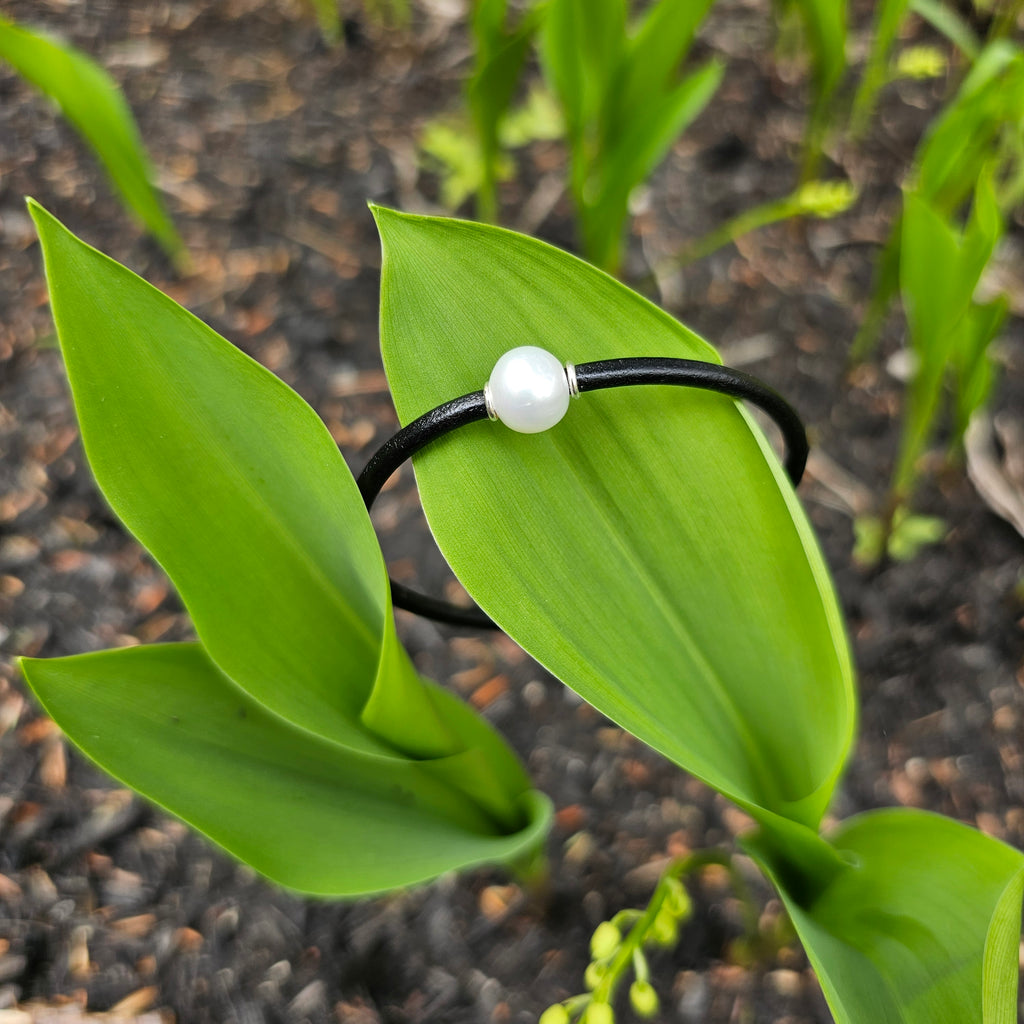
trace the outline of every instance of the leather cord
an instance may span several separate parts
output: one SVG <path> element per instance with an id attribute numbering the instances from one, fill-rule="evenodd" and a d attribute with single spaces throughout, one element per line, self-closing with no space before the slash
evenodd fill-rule
<path id="1" fill-rule="evenodd" d="M 712 391 L 757 405 L 778 424 L 786 444 L 785 470 L 795 488 L 802 478 L 809 450 L 805 429 L 796 411 L 782 396 L 753 376 L 731 368 L 695 360 L 654 357 L 637 357 L 582 363 L 575 366 L 576 382 L 580 393 L 627 386 L 648 385 L 684 386 Z M 386 441 L 370 459 L 356 481 L 368 511 L 390 476 L 408 459 L 439 438 L 467 424 L 489 418 L 482 389 L 449 401 L 417 418 Z M 393 605 L 449 625 L 495 629 L 497 625 L 477 607 L 462 607 L 419 593 L 391 580 Z"/>

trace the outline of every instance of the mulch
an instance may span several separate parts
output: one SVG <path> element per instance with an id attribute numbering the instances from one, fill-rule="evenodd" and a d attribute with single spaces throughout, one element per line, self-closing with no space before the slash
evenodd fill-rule
<path id="1" fill-rule="evenodd" d="M 355 471 L 396 427 L 377 348 L 379 250 L 367 199 L 411 210 L 436 210 L 437 183 L 419 167 L 415 138 L 428 119 L 453 108 L 470 49 L 454 5 L 422 2 L 407 33 L 384 32 L 354 15 L 343 50 L 326 49 L 303 7 L 283 0 L 76 5 L 10 0 L 4 15 L 49 26 L 104 62 L 124 86 L 196 266 L 182 279 L 124 214 L 90 156 L 42 99 L 0 68 L 0 1007 L 63 1005 L 68 1020 L 117 1008 L 121 1018 L 192 1022 L 385 1024 L 531 1022 L 549 1003 L 581 990 L 591 929 L 619 908 L 644 904 L 667 857 L 708 845 L 729 844 L 748 822 L 721 798 L 629 737 L 543 672 L 507 638 L 454 632 L 402 614 L 398 627 L 420 670 L 461 693 L 508 737 L 558 811 L 548 847 L 553 869 L 551 900 L 539 907 L 499 871 L 481 870 L 375 900 L 343 903 L 302 899 L 271 886 L 88 765 L 34 706 L 12 664 L 16 655 L 55 655 L 191 636 L 187 616 L 160 572 L 104 507 L 85 465 L 53 335 L 39 258 L 22 196 L 31 194 L 92 243 L 143 274 L 294 386 L 319 411 Z M 864 190 L 855 209 L 832 222 L 774 225 L 678 274 L 664 295 L 669 310 L 795 402 L 810 426 L 816 453 L 801 493 L 836 580 L 860 672 L 861 732 L 832 816 L 892 805 L 931 808 L 1024 848 L 1024 540 L 985 507 L 961 472 L 934 463 L 917 505 L 949 523 L 948 537 L 910 562 L 867 571 L 853 563 L 852 518 L 881 498 L 895 455 L 904 385 L 891 373 L 901 325 L 890 323 L 877 356 L 851 371 L 846 356 L 870 287 L 871 261 L 897 203 L 900 177 L 941 91 L 935 82 L 889 88 L 872 139 L 857 151 L 832 152 L 826 172 L 846 175 Z M 743 208 L 791 189 L 807 99 L 800 75 L 774 63 L 768 0 L 730 0 L 717 5 L 701 45 L 728 56 L 729 72 L 718 95 L 638 199 L 625 276 L 643 277 L 649 262 Z M 721 871 L 709 868 L 694 883 L 696 910 L 677 947 L 652 958 L 665 1021 L 810 1024 L 831 1018 L 800 946 L 787 935 L 755 963 L 737 945 L 743 914 Z M 422 520 L 409 470 L 381 498 L 375 517 L 393 574 L 441 594 L 455 588 Z M 538 143 L 520 155 L 520 174 L 502 190 L 507 222 L 571 247 L 571 211 L 554 189 L 566 157 L 558 143 Z M 1005 332 L 997 407 L 1019 407 L 1024 395 L 1024 340 L 1017 320 Z M 769 931 L 782 918 L 779 902 L 743 859 Z"/>

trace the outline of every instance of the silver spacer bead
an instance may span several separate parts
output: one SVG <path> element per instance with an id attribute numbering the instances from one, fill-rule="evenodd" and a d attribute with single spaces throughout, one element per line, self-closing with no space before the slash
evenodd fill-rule
<path id="1" fill-rule="evenodd" d="M 565 365 L 565 371 L 570 397 L 573 398 L 579 397 L 580 391 L 577 379 L 575 365 L 568 361 Z"/>
<path id="2" fill-rule="evenodd" d="M 483 388 L 486 409 L 489 420 L 493 421 L 497 421 L 498 417 L 493 405 L 491 386 L 488 381 Z"/>

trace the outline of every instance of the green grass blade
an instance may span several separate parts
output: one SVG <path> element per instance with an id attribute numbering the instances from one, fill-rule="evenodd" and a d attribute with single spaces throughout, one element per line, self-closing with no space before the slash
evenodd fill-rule
<path id="1" fill-rule="evenodd" d="M 621 81 L 610 98 L 617 112 L 609 118 L 609 135 L 627 126 L 630 117 L 641 114 L 646 104 L 659 100 L 672 86 L 679 69 L 689 52 L 698 29 L 714 0 L 696 0 L 682 4 L 675 0 L 661 0 L 646 12 L 627 42 Z"/>
<path id="2" fill-rule="evenodd" d="M 22 660 L 23 672 L 46 710 L 77 745 L 100 766 L 179 817 L 271 879 L 290 888 L 319 895 L 357 895 L 418 883 L 446 871 L 484 862 L 508 861 L 535 848 L 545 833 L 551 810 L 544 797 L 523 789 L 519 806 L 521 825 L 510 835 L 499 835 L 489 819 L 435 773 L 430 762 L 378 758 L 335 746 L 287 724 L 235 686 L 212 662 L 198 644 L 177 644 L 124 649 L 51 660 Z"/>
<path id="3" fill-rule="evenodd" d="M 638 111 L 623 132 L 611 138 L 592 175 L 588 198 L 578 209 L 583 253 L 589 261 L 612 273 L 617 272 L 621 260 L 623 227 L 627 220 L 630 195 L 653 171 L 663 159 L 675 140 L 707 105 L 721 81 L 725 66 L 715 59 L 686 78 L 669 92 Z"/>
<path id="4" fill-rule="evenodd" d="M 478 200 L 478 217 L 491 222 L 497 219 L 498 206 L 496 193 L 502 152 L 499 140 L 501 125 L 515 94 L 537 25 L 535 10 L 526 13 L 515 29 L 507 32 L 505 23 L 507 13 L 505 0 L 478 0 L 474 9 L 472 27 L 476 49 L 474 69 L 466 85 L 466 98 L 479 144 L 482 163 L 482 178 Z"/>
<path id="5" fill-rule="evenodd" d="M 185 259 L 184 245 L 169 218 L 152 184 L 153 177 L 145 149 L 128 105 L 114 80 L 103 69 L 82 53 L 62 43 L 19 26 L 0 16 L 0 59 L 9 62 L 18 73 L 57 104 L 67 119 L 93 150 L 103 165 L 126 205 L 156 238 L 171 257 L 180 263 Z"/>
<path id="6" fill-rule="evenodd" d="M 953 99 L 929 129 L 916 154 L 917 174 L 915 189 L 925 197 L 938 204 L 941 210 L 951 214 L 966 200 L 978 179 L 982 167 L 992 159 L 994 146 L 1008 123 L 1018 121 L 1024 100 L 1024 55 L 1018 47 L 1006 40 L 988 45 L 981 53 Z"/>
<path id="7" fill-rule="evenodd" d="M 955 45 L 971 61 L 976 60 L 981 50 L 981 44 L 968 23 L 950 6 L 937 0 L 910 0 L 910 6 L 912 10 Z"/>
<path id="8" fill-rule="evenodd" d="M 866 813 L 845 823 L 830 839 L 850 864 L 811 903 L 797 898 L 754 839 L 745 844 L 779 886 L 787 909 L 804 944 L 838 1024 L 981 1024 L 1012 1024 L 1016 1019 L 1017 960 L 1024 875 L 1022 853 L 947 818 L 903 809 Z"/>
<path id="9" fill-rule="evenodd" d="M 616 79 L 625 48 L 627 3 L 623 0 L 549 0 L 544 9 L 540 40 L 541 59 L 546 78 L 562 106 L 571 145 L 580 146 L 585 132 L 594 130 L 608 102 L 611 85 Z"/>
<path id="10" fill-rule="evenodd" d="M 814 81 L 819 103 L 827 102 L 844 76 L 846 69 L 847 0 L 795 0 L 804 22 L 811 50 Z"/>
<path id="11" fill-rule="evenodd" d="M 583 396 L 553 431 L 525 436 L 486 421 L 463 429 L 416 457 L 417 480 L 434 535 L 455 571 L 485 610 L 541 663 L 625 728 L 732 797 L 804 823 L 816 823 L 829 799 L 851 739 L 855 715 L 851 669 L 835 597 L 806 519 L 768 444 L 732 400 L 689 389 L 636 388 Z M 375 209 L 383 240 L 382 347 L 399 415 L 404 423 L 450 398 L 481 388 L 500 354 L 517 344 L 537 344 L 574 363 L 633 355 L 668 355 L 718 361 L 708 344 L 614 280 L 550 246 L 497 228 Z"/>
<path id="12" fill-rule="evenodd" d="M 644 182 L 663 160 L 675 141 L 702 111 L 715 93 L 724 75 L 725 65 L 717 60 L 711 60 L 688 76 L 667 92 L 656 97 L 636 111 L 622 132 L 611 137 L 593 176 L 593 196 L 578 210 L 584 254 L 589 261 L 612 273 L 617 271 L 621 258 L 623 226 L 627 220 L 629 198 L 634 189 Z"/>
<path id="13" fill-rule="evenodd" d="M 886 83 L 889 75 L 888 68 L 889 57 L 900 26 L 906 14 L 910 0 L 881 0 L 876 7 L 870 52 L 852 106 L 850 129 L 855 138 L 862 138 L 866 133 L 873 114 L 878 93 Z"/>
<path id="14" fill-rule="evenodd" d="M 963 334 L 963 341 L 956 354 L 956 412 L 953 445 L 960 446 L 973 414 L 988 404 L 996 378 L 996 368 L 989 353 L 992 342 L 998 337 L 1009 314 L 1009 299 L 1003 295 L 986 304 L 972 304 L 967 314 Z"/>

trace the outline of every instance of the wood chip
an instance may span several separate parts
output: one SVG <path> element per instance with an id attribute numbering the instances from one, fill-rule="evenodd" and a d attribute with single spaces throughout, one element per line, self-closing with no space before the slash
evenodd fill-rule
<path id="1" fill-rule="evenodd" d="M 494 885 L 486 887 L 481 891 L 478 902 L 481 913 L 491 922 L 497 922 L 504 919 L 521 904 L 523 896 L 522 890 L 517 885 Z"/>
<path id="2" fill-rule="evenodd" d="M 145 913 L 122 918 L 112 921 L 110 927 L 118 933 L 135 938 L 143 938 L 151 932 L 156 923 L 156 916 L 151 913 Z"/>
<path id="3" fill-rule="evenodd" d="M 183 927 L 176 930 L 174 934 L 174 944 L 176 948 L 183 952 L 190 953 L 197 953 L 201 948 L 204 941 L 202 934 L 194 929 L 187 927 Z"/>
<path id="4" fill-rule="evenodd" d="M 509 683 L 507 675 L 496 675 L 475 690 L 470 697 L 470 703 L 478 710 L 484 710 L 492 704 L 508 690 Z"/>
<path id="5" fill-rule="evenodd" d="M 40 779 L 47 788 L 54 790 L 62 790 L 66 784 L 67 774 L 66 747 L 64 743 L 60 737 L 53 737 L 46 743 L 40 765 Z"/>
<path id="6" fill-rule="evenodd" d="M 88 926 L 78 926 L 71 931 L 67 960 L 68 970 L 72 977 L 79 981 L 87 980 L 92 971 L 88 946 L 88 942 L 92 929 Z"/>
<path id="7" fill-rule="evenodd" d="M 136 1016 L 148 1010 L 155 1003 L 159 990 L 154 986 L 147 986 L 131 993 L 112 1006 L 109 1012 L 110 1016 L 115 1017 Z"/>

